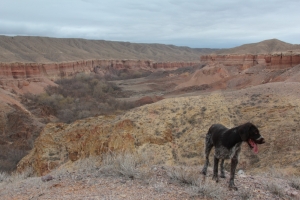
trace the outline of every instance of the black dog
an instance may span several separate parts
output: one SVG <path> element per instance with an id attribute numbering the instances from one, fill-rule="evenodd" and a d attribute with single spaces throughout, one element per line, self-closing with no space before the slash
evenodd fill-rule
<path id="1" fill-rule="evenodd" d="M 224 126 L 220 124 L 215 124 L 210 127 L 206 137 L 205 153 L 206 161 L 204 166 L 202 170 L 202 174 L 206 175 L 208 164 L 209 166 L 209 155 L 211 150 L 214 145 L 215 149 L 214 161 L 213 174 L 213 179 L 218 183 L 218 167 L 219 159 L 221 159 L 221 172 L 220 177 L 225 179 L 224 166 L 224 159 L 231 159 L 231 170 L 230 175 L 229 188 L 237 190 L 237 188 L 234 183 L 234 179 L 236 167 L 238 163 L 238 157 L 241 150 L 241 146 L 242 142 L 247 142 L 250 148 L 256 153 L 258 152 L 257 144 L 261 144 L 265 143 L 264 138 L 260 135 L 259 131 L 256 126 L 251 123 L 248 123 L 229 129 Z"/>

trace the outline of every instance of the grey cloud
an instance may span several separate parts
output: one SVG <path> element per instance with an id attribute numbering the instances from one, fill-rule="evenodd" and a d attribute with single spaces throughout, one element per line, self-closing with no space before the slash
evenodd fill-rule
<path id="1" fill-rule="evenodd" d="M 295 0 L 288 0 L 283 2 L 278 0 L 267 0 L 263 1 L 255 0 L 244 1 L 236 0 L 212 1 L 194 0 L 185 1 L 179 0 L 151 0 L 147 1 L 131 0 L 106 1 L 102 0 L 67 0 L 61 1 L 51 0 L 18 0 L 8 1 L 0 0 L 0 34 L 11 35 L 36 35 L 54 37 L 71 37 L 93 39 L 151 43 L 162 43 L 195 47 L 230 47 L 250 42 L 256 42 L 267 39 L 276 38 L 293 43 L 300 43 L 298 21 L 300 14 L 298 10 L 300 2 Z"/>

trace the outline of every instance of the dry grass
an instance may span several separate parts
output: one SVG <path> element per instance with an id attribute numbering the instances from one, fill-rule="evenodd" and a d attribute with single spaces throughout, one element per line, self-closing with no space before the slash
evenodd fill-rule
<path id="1" fill-rule="evenodd" d="M 249 199 L 255 199 L 259 196 L 252 191 L 258 187 L 249 180 L 241 185 L 238 191 L 232 191 L 228 189 L 226 180 L 222 181 L 217 185 L 211 178 L 205 179 L 200 173 L 199 167 L 183 166 L 163 166 L 150 163 L 149 155 L 146 154 L 141 156 L 134 153 L 126 152 L 118 153 L 110 152 L 100 157 L 91 157 L 74 162 L 70 169 L 70 165 L 59 167 L 49 174 L 55 178 L 53 180 L 44 182 L 40 177 L 33 177 L 32 169 L 28 169 L 22 173 L 14 173 L 10 175 L 6 173 L 0 173 L 0 191 L 2 191 L 2 195 L 20 197 L 17 195 L 24 195 L 29 189 L 33 193 L 27 198 L 31 199 L 34 198 L 38 199 L 47 197 L 62 199 L 66 197 L 69 199 L 78 199 L 90 197 L 96 197 L 100 190 L 114 199 L 122 195 L 128 199 L 131 197 L 133 188 L 140 191 L 148 199 L 156 199 L 163 196 L 181 197 L 193 199 L 229 199 L 236 198 L 244 200 Z M 289 179 L 283 178 L 282 180 L 275 178 L 277 181 L 271 182 L 269 178 L 262 178 L 260 190 L 265 194 L 266 199 L 275 198 L 279 198 L 290 199 L 294 198 L 290 193 L 283 189 L 289 185 L 295 189 L 299 188 L 299 177 L 293 177 Z M 110 193 L 110 188 L 120 188 L 124 188 Z M 59 195 L 53 194 L 53 190 L 62 192 Z M 61 194 L 67 195 L 62 197 Z M 279 176 L 281 174 L 275 173 Z M 144 198 L 143 195 L 140 199 Z"/>
<path id="2" fill-rule="evenodd" d="M 252 191 L 251 191 L 247 189 L 239 189 L 238 191 L 239 195 L 238 195 L 241 200 L 248 200 L 253 198 L 253 196 Z"/>
<path id="3" fill-rule="evenodd" d="M 32 168 L 28 168 L 20 172 L 16 172 L 9 174 L 5 172 L 1 172 L 0 175 L 0 184 L 5 184 L 14 183 L 27 179 L 29 177 L 33 177 L 35 175 Z"/>
<path id="4" fill-rule="evenodd" d="M 209 181 L 203 182 L 201 179 L 200 170 L 195 168 L 184 166 L 177 166 L 173 167 L 169 167 L 167 171 L 167 174 L 170 179 L 178 182 L 181 184 L 185 184 L 188 186 L 187 191 L 191 198 L 195 198 L 198 197 L 203 198 L 222 199 L 223 197 L 226 192 L 221 186 Z"/>
<path id="5" fill-rule="evenodd" d="M 139 179 L 143 178 L 149 174 L 149 167 L 147 161 L 147 157 L 139 156 L 139 155 L 126 152 L 117 154 L 110 152 L 112 153 L 108 153 L 103 156 L 101 165 L 99 170 L 101 174 L 106 175 L 119 176 L 123 176 L 127 178 L 134 179 L 139 178 Z"/>
<path id="6" fill-rule="evenodd" d="M 270 168 L 266 171 L 268 171 L 268 173 L 264 173 L 265 177 L 266 176 L 277 178 L 286 178 L 288 175 L 284 172 L 280 170 L 277 168 Z"/>
<path id="7" fill-rule="evenodd" d="M 293 188 L 298 189 L 296 190 L 300 190 L 300 177 L 297 176 L 293 176 L 289 178 L 289 185 Z"/>
<path id="8" fill-rule="evenodd" d="M 277 196 L 282 198 L 285 197 L 285 193 L 283 188 L 279 185 L 275 183 L 271 182 L 270 183 L 266 183 L 266 189 L 270 191 L 273 194 Z"/>
<path id="9" fill-rule="evenodd" d="M 83 170 L 88 171 L 92 171 L 96 169 L 100 169 L 99 168 L 101 165 L 101 158 L 97 156 L 93 156 L 83 159 L 81 159 L 75 162 L 74 164 L 75 170 L 81 171 Z"/>
<path id="10" fill-rule="evenodd" d="M 200 197 L 200 198 L 217 199 L 223 199 L 225 195 L 226 191 L 221 187 L 218 185 L 214 183 L 208 182 L 203 183 L 199 178 L 192 186 L 188 188 L 187 192 L 188 192 L 191 198 Z"/>
<path id="11" fill-rule="evenodd" d="M 3 182 L 5 182 L 9 176 L 10 175 L 5 172 L 0 172 L 0 183 Z"/>
<path id="12" fill-rule="evenodd" d="M 174 166 L 176 167 L 172 167 L 168 168 L 167 173 L 168 176 L 173 180 L 175 180 L 181 183 L 186 184 L 192 185 L 196 184 L 196 183 L 199 178 L 199 174 L 197 174 L 199 170 L 193 170 L 192 168 L 183 166 Z"/>

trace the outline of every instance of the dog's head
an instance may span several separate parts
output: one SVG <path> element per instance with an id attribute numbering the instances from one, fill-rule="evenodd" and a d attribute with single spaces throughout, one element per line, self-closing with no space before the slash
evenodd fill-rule
<path id="1" fill-rule="evenodd" d="M 263 137 L 261 136 L 257 127 L 251 123 L 248 122 L 248 123 L 242 125 L 238 127 L 238 131 L 242 140 L 248 143 L 249 147 L 256 153 L 258 153 L 258 149 L 257 144 L 261 144 L 265 143 L 265 141 Z"/>

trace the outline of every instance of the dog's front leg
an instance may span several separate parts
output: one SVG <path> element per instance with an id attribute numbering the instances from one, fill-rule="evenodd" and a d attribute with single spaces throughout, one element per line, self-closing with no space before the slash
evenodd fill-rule
<path id="1" fill-rule="evenodd" d="M 231 161 L 231 170 L 230 175 L 229 188 L 232 189 L 237 190 L 237 188 L 234 183 L 235 171 L 238 163 L 238 159 L 236 158 L 232 158 Z"/>
<path id="2" fill-rule="evenodd" d="M 221 173 L 220 176 L 221 178 L 225 178 L 225 174 L 224 165 L 224 159 L 221 159 L 220 169 Z"/>
<path id="3" fill-rule="evenodd" d="M 215 155 L 214 158 L 214 165 L 213 174 L 213 178 L 211 179 L 216 180 L 216 182 L 220 181 L 218 179 L 218 169 L 219 157 L 218 159 Z"/>

